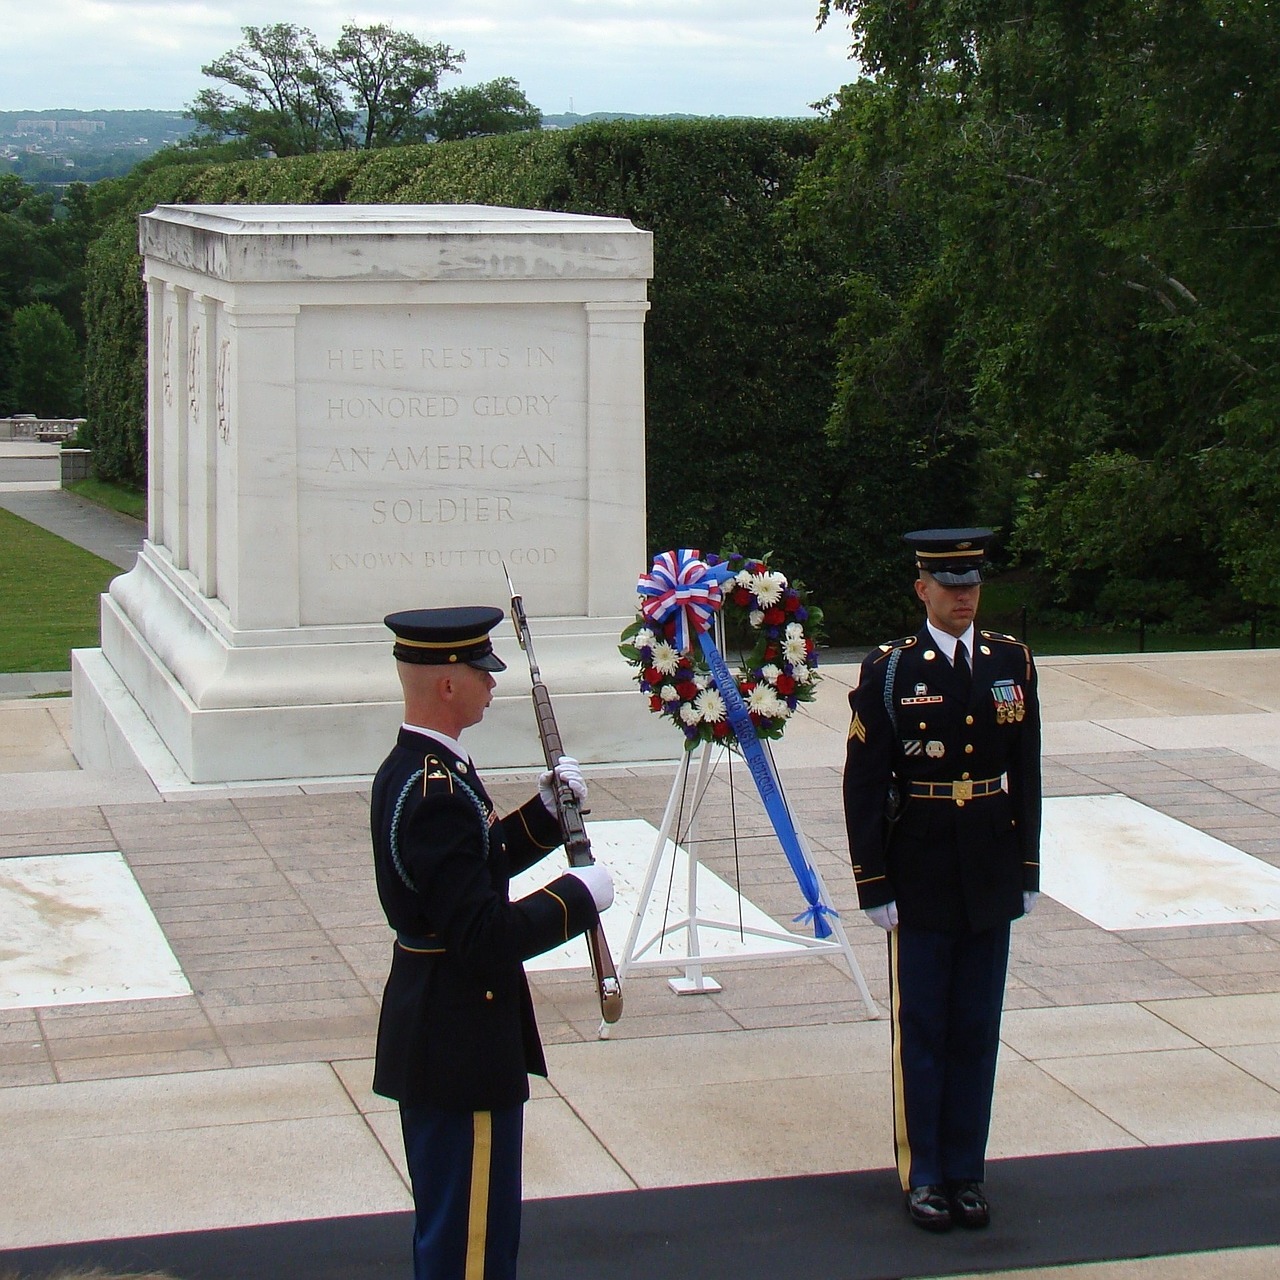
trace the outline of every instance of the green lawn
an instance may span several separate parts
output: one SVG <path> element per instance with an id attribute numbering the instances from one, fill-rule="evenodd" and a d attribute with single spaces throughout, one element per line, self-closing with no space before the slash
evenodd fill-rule
<path id="1" fill-rule="evenodd" d="M 1022 582 L 996 579 L 983 587 L 979 618 L 980 626 L 1024 638 L 1036 653 L 1043 656 L 1116 653 L 1161 652 L 1242 649 L 1250 647 L 1250 635 L 1247 628 L 1231 631 L 1203 633 L 1178 632 L 1156 625 L 1148 625 L 1143 636 L 1136 623 L 1118 624 L 1111 627 L 1066 628 L 1038 625 L 1033 610 L 1028 614 L 1025 638 L 1021 610 L 1030 593 Z M 1260 628 L 1257 641 L 1259 647 L 1273 647 L 1279 642 L 1273 622 Z"/>
<path id="2" fill-rule="evenodd" d="M 69 650 L 99 645 L 99 596 L 120 572 L 120 568 L 0 508 L 0 672 L 67 671 L 70 667 Z"/>
<path id="3" fill-rule="evenodd" d="M 147 516 L 147 497 L 143 491 L 90 477 L 65 486 L 68 491 L 86 500 L 144 521 Z"/>

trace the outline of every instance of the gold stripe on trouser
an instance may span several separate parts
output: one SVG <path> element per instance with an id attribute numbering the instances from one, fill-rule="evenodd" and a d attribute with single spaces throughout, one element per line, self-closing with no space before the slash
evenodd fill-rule
<path id="1" fill-rule="evenodd" d="M 904 1100 L 904 1085 L 901 1052 L 900 994 L 898 976 L 898 931 L 895 927 L 888 935 L 889 949 L 889 971 L 891 995 L 892 1041 L 892 1076 L 896 1162 L 903 1191 L 909 1189 L 911 1155 Z"/>
<path id="2" fill-rule="evenodd" d="M 467 1249 L 464 1280 L 484 1280 L 492 1148 L 492 1113 L 476 1111 L 473 1115 L 473 1143 Z"/>

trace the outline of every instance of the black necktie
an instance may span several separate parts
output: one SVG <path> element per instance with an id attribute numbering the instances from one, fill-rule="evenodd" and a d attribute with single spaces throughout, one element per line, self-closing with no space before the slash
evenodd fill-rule
<path id="1" fill-rule="evenodd" d="M 954 668 L 966 690 L 970 686 L 972 672 L 968 658 L 967 646 L 958 641 L 954 657 Z"/>

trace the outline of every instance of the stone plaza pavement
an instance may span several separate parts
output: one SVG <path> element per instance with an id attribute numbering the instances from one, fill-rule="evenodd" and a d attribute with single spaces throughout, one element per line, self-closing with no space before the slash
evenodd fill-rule
<path id="1" fill-rule="evenodd" d="M 0 1248 L 409 1209 L 394 1105 L 370 1094 L 371 1048 L 391 942 L 373 891 L 367 836 L 368 780 L 158 793 L 144 774 L 79 772 L 69 748 L 69 700 L 34 697 L 58 682 L 0 677 L 0 755 L 0 858 L 121 850 L 192 987 L 190 996 L 0 1010 Z M 721 992 L 677 997 L 666 984 L 678 967 L 632 972 L 622 1021 L 601 1041 L 591 981 L 581 969 L 534 975 L 535 996 L 551 1069 L 527 1110 L 526 1195 L 544 1197 L 881 1167 L 892 1195 L 888 1022 L 869 1018 L 838 956 L 733 963 L 714 970 Z M 1047 896 L 1015 929 L 992 1138 L 992 1158 L 1280 1136 L 1280 919 L 1109 932 Z M 1280 868 L 1280 650 L 1041 659 L 1047 796 L 1123 795 Z M 883 934 L 856 912 L 838 793 L 854 665 L 827 666 L 819 700 L 794 721 L 776 752 L 788 792 L 877 1002 L 887 997 Z M 704 862 L 785 926 L 799 908 L 794 879 L 756 812 L 734 799 L 740 841 L 707 844 Z M 1280 1273 L 1280 1247 L 1071 1267 L 1072 1275 L 1113 1280 L 1223 1276 L 1254 1280 Z M 662 819 L 673 767 L 591 769 L 591 819 Z M 728 826 L 729 785 L 719 777 L 703 812 L 704 830 Z M 527 796 L 532 774 L 489 779 L 502 807 Z M 626 922 L 605 920 L 617 951 Z"/>

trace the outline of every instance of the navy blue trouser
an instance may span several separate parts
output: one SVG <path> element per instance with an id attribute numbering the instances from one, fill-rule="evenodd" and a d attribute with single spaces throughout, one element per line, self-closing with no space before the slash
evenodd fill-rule
<path id="1" fill-rule="evenodd" d="M 452 1111 L 429 1106 L 400 1104 L 401 1123 L 416 1212 L 413 1252 L 415 1280 L 515 1280 L 521 1216 L 523 1105 L 487 1112 Z"/>
<path id="2" fill-rule="evenodd" d="M 957 935 L 901 926 L 889 934 L 889 970 L 892 1013 L 894 1124 L 897 1164 L 903 1188 L 956 1181 L 983 1180 L 1010 935 L 1008 922 L 979 934 Z"/>

